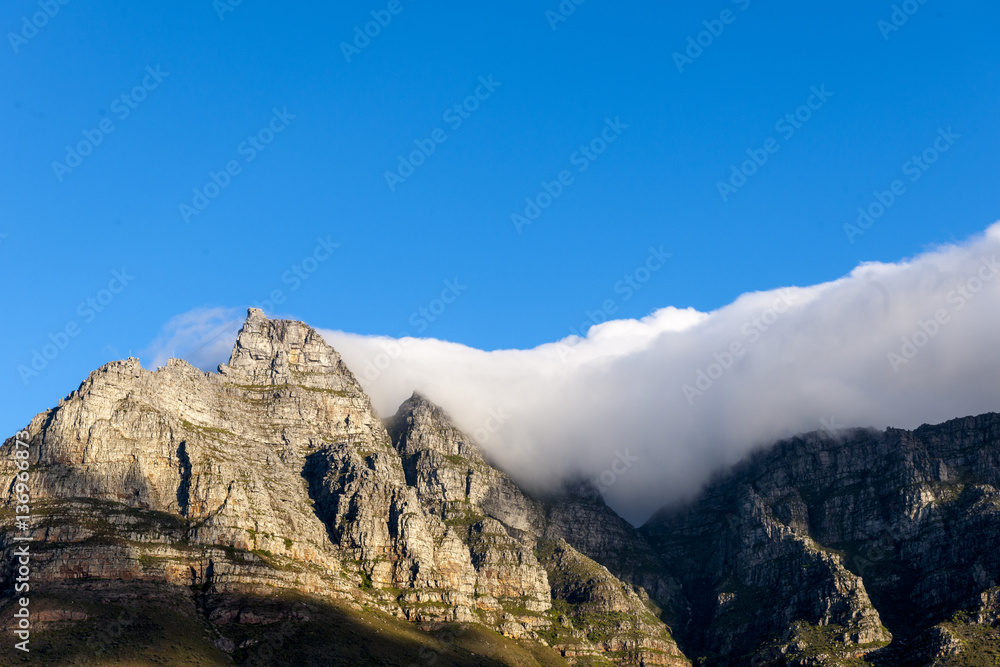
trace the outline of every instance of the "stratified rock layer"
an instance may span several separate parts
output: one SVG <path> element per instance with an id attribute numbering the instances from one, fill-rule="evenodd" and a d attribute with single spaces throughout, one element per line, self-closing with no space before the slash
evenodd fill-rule
<path id="1" fill-rule="evenodd" d="M 298 322 L 274 321 L 251 309 L 228 363 L 208 374 L 176 359 L 152 373 L 131 359 L 100 367 L 56 407 L 37 416 L 0 450 L 4 521 L 0 530 L 0 587 L 9 592 L 17 575 L 14 536 L 31 535 L 31 593 L 42 602 L 35 631 L 65 633 L 106 623 L 110 608 L 129 609 L 141 598 L 156 610 L 158 632 L 178 623 L 194 633 L 182 650 L 201 651 L 208 664 L 246 663 L 263 639 L 249 628 L 282 621 L 304 656 L 326 622 L 355 614 L 348 637 L 393 632 L 402 647 L 446 664 L 550 664 L 689 665 L 673 637 L 702 665 L 927 665 L 996 664 L 1000 654 L 1000 415 L 986 414 L 910 431 L 857 430 L 793 437 L 755 455 L 709 485 L 691 504 L 664 509 L 638 531 L 615 514 L 586 482 L 540 499 L 527 494 L 434 404 L 416 393 L 384 424 L 341 357 L 312 328 Z M 27 452 L 31 515 L 28 528 L 16 525 L 18 450 Z M 479 654 L 484 641 L 494 649 L 488 661 Z M 6 614 L 15 602 L 6 596 L 0 606 Z"/>
<path id="2" fill-rule="evenodd" d="M 341 357 L 314 330 L 298 322 L 271 320 L 251 309 L 228 362 L 212 375 L 175 359 L 155 372 L 143 370 L 136 359 L 108 364 L 95 372 L 56 407 L 35 417 L 27 428 L 33 515 L 33 580 L 40 585 L 82 580 L 114 580 L 191 586 L 214 595 L 266 594 L 277 590 L 343 599 L 423 624 L 475 622 L 511 638 L 555 645 L 571 662 L 579 656 L 625 664 L 687 664 L 663 623 L 651 613 L 639 593 L 604 569 L 598 579 L 574 581 L 561 564 L 585 558 L 565 542 L 560 548 L 564 559 L 540 563 L 538 553 L 553 508 L 525 495 L 509 477 L 489 465 L 473 441 L 454 427 L 440 408 L 415 395 L 385 427 Z M 591 606 L 609 598 L 601 590 L 619 591 L 609 610 L 621 623 L 603 623 L 599 638 L 578 615 L 572 632 L 558 632 L 551 575 L 591 593 Z M 14 516 L 14 438 L 4 443 L 0 471 L 6 482 L 6 516 Z M 0 583 L 9 589 L 14 571 L 12 530 L 0 534 L 3 562 Z M 586 534 L 621 531 L 621 520 L 609 511 L 589 517 Z M 232 655 L 237 646 L 223 634 L 216 644 Z"/>
<path id="3" fill-rule="evenodd" d="M 609 561 L 621 565 L 618 553 L 639 553 L 650 573 L 669 583 L 658 558 L 635 530 L 597 500 L 571 493 L 541 502 L 523 493 L 510 477 L 489 465 L 475 442 L 452 425 L 444 411 L 415 393 L 388 423 L 392 439 L 401 456 L 407 479 L 412 483 L 428 515 L 439 517 L 468 548 L 476 574 L 477 613 L 506 634 L 522 632 L 521 628 L 532 628 L 570 660 L 609 658 L 620 664 L 675 665 L 687 663 L 645 591 L 619 578 L 579 551 L 616 553 Z M 569 515 L 579 506 L 588 508 L 576 518 L 581 527 L 575 534 L 566 527 Z"/>
<path id="4" fill-rule="evenodd" d="M 722 664 L 837 664 L 859 654 L 882 664 L 948 664 L 943 654 L 923 647 L 945 646 L 956 655 L 973 655 L 982 642 L 953 640 L 956 613 L 965 627 L 979 626 L 987 635 L 995 624 L 993 593 L 1000 580 L 1000 415 L 986 414 L 910 431 L 849 430 L 837 435 L 814 433 L 784 441 L 750 459 L 707 488 L 693 504 L 660 512 L 642 530 L 681 581 L 694 612 L 682 633 L 687 648 Z"/>

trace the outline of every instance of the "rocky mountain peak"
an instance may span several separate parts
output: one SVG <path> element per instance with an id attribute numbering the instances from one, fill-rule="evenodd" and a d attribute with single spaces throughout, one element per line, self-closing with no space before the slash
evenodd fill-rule
<path id="1" fill-rule="evenodd" d="M 570 498 L 583 501 L 588 501 L 600 505 L 606 505 L 600 490 L 590 479 L 584 478 L 574 478 L 563 482 L 562 488 L 560 490 L 560 495 Z"/>
<path id="2" fill-rule="evenodd" d="M 31 532 L 32 607 L 66 621 L 65 591 L 85 602 L 84 618 L 116 595 L 152 620 L 164 615 L 144 602 L 145 591 L 187 605 L 181 618 L 198 638 L 210 629 L 218 664 L 255 664 L 248 656 L 265 608 L 297 634 L 285 647 L 343 628 L 343 621 L 309 623 L 287 596 L 308 596 L 314 612 L 331 603 L 351 617 L 370 619 L 369 610 L 433 633 L 442 627 L 471 627 L 498 646 L 510 638 L 548 658 L 536 660 L 525 653 L 492 663 L 470 653 L 462 664 L 689 665 L 672 636 L 702 665 L 788 665 L 792 667 L 853 664 L 891 665 L 957 664 L 993 664 L 1000 630 L 1000 417 L 991 413 L 907 431 L 844 430 L 834 437 L 818 431 L 776 443 L 718 477 L 688 504 L 659 512 L 640 531 L 613 512 L 590 481 L 573 479 L 543 497 L 528 493 L 489 460 L 443 409 L 416 391 L 384 425 L 340 356 L 315 330 L 300 322 L 271 319 L 251 308 L 228 361 L 213 375 L 174 358 L 156 371 L 144 371 L 137 359 L 112 362 L 92 372 L 79 388 L 0 446 L 0 511 L 16 516 L 21 464 L 30 466 L 31 501 L 37 512 Z M 10 522 L 0 529 L 0 588 L 11 591 L 19 543 Z M 73 626 L 83 636 L 104 624 L 96 618 Z M 62 648 L 51 664 L 80 664 Z M 63 627 L 38 625 L 39 635 L 51 630 L 62 646 Z M 376 629 L 364 645 L 365 651 L 387 638 Z M 11 598 L 0 595 L 0 613 L 10 613 Z M 413 640 L 425 648 L 430 633 Z"/>
<path id="3" fill-rule="evenodd" d="M 219 371 L 228 381 L 252 386 L 295 385 L 324 390 L 361 393 L 360 385 L 333 348 L 325 342 L 318 332 L 302 322 L 286 320 L 270 320 L 260 309 L 250 308 L 245 322 L 238 335 L 228 364 L 220 365 Z"/>
<path id="4" fill-rule="evenodd" d="M 165 598 L 187 597 L 186 623 L 201 637 L 210 626 L 219 660 L 208 664 L 251 664 L 238 619 L 245 595 L 270 596 L 265 606 L 282 609 L 288 594 L 313 596 L 310 605 L 347 604 L 350 617 L 365 617 L 367 607 L 419 624 L 475 623 L 498 642 L 510 637 L 550 653 L 544 664 L 687 664 L 666 626 L 647 606 L 647 596 L 575 547 L 579 544 L 600 555 L 616 550 L 637 551 L 644 544 L 635 531 L 602 505 L 578 530 L 563 529 L 574 508 L 559 513 L 560 522 L 548 521 L 544 504 L 523 492 L 513 479 L 487 462 L 472 438 L 460 430 L 442 409 L 415 392 L 390 421 L 392 438 L 339 354 L 312 328 L 299 322 L 268 319 L 262 311 L 250 308 L 228 362 L 213 375 L 174 358 L 156 371 L 144 371 L 137 360 L 113 362 L 96 371 L 57 407 L 36 416 L 27 429 L 32 468 L 32 498 L 45 517 L 32 530 L 39 551 L 32 556 L 32 586 L 67 585 L 88 600 L 107 598 L 113 590 L 136 601 L 138 582 Z M 18 438 L 10 438 L 0 453 L 0 481 L 8 491 L 0 506 L 10 517 L 18 502 L 14 487 Z M 0 587 L 11 590 L 15 543 L 8 529 L 0 529 Z M 246 614 L 250 626 L 261 622 L 261 604 Z M 470 655 L 466 664 L 501 664 Z M 137 602 L 145 617 L 161 616 Z M 521 658 L 503 664 L 543 664 Z M 298 616 L 292 626 L 302 628 L 309 622 Z M 57 659 L 51 664 L 78 664 L 74 659 Z"/>
<path id="5" fill-rule="evenodd" d="M 388 428 L 394 444 L 401 455 L 407 457 L 423 452 L 434 452 L 446 457 L 460 457 L 476 461 L 483 461 L 482 453 L 474 440 L 456 428 L 445 411 L 418 392 L 414 392 L 399 408 L 396 413 L 389 421 Z"/>

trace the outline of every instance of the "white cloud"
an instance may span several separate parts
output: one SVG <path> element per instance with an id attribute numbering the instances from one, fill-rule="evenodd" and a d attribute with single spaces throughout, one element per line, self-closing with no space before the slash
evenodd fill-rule
<path id="1" fill-rule="evenodd" d="M 594 478 L 615 467 L 619 472 L 605 474 L 607 501 L 627 518 L 640 521 L 664 504 L 693 494 L 712 473 L 776 438 L 821 428 L 821 419 L 843 426 L 907 427 L 1000 409 L 1000 348 L 1000 269 L 993 268 L 1000 253 L 1000 222 L 963 246 L 945 246 L 899 264 L 864 263 L 843 279 L 815 286 L 746 294 L 711 314 L 665 307 L 640 320 L 611 321 L 591 328 L 585 338 L 573 337 L 527 350 L 484 351 L 432 339 L 395 339 L 321 330 L 370 393 L 381 415 L 390 415 L 415 388 L 444 407 L 465 431 L 482 435 L 502 417 L 504 424 L 482 445 L 495 462 L 528 486 L 543 489 L 558 479 L 580 474 Z M 209 329 L 206 311 L 175 318 L 168 327 L 167 341 Z M 211 348 L 218 363 L 227 359 L 233 336 Z M 625 469 L 619 451 L 637 460 Z"/>
<path id="2" fill-rule="evenodd" d="M 237 308 L 210 308 L 198 308 L 171 318 L 158 336 L 140 356 L 148 367 L 162 367 L 169 358 L 184 358 L 197 367 L 214 371 L 220 363 L 228 360 L 245 313 Z"/>

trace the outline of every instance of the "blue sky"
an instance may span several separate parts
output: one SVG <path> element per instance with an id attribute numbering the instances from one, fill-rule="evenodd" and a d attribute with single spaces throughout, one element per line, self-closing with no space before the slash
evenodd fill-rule
<path id="1" fill-rule="evenodd" d="M 526 348 L 565 337 L 610 299 L 619 318 L 640 317 L 664 306 L 717 310 L 744 292 L 835 280 L 863 261 L 895 261 L 980 232 L 997 219 L 1000 79 L 999 6 L 985 2 L 910 2 L 913 13 L 892 30 L 893 3 L 691 2 L 680 6 L 588 0 L 557 22 L 558 2 L 513 2 L 457 9 L 417 1 L 306 3 L 285 7 L 247 0 L 225 12 L 223 2 L 151 3 L 10 0 L 0 11 L 3 159 L 0 163 L 0 251 L 6 302 L 3 432 L 11 433 L 78 385 L 92 368 L 147 348 L 171 318 L 199 307 L 245 308 L 280 290 L 284 301 L 270 311 L 328 328 L 366 334 L 418 333 L 483 349 Z M 850 242 L 844 228 L 898 180 L 902 187 L 887 211 Z M 401 183 L 387 184 L 386 173 L 429 140 L 435 148 Z M 768 158 L 739 187 L 720 196 L 719 183 L 753 155 Z M 529 226 L 511 222 L 546 188 L 559 194 Z M 623 287 L 659 248 L 672 256 L 637 289 Z M 19 371 L 53 339 L 66 345 L 33 376 Z M 432 321 L 418 314 L 450 287 L 458 283 L 460 296 Z M 213 174 L 224 185 L 197 215 L 184 215 L 181 204 L 194 206 Z M 386 23 L 363 49 L 342 47 L 377 17 Z M 926 170 L 907 162 L 937 143 L 943 150 Z M 79 163 L 66 150 L 85 143 Z"/>

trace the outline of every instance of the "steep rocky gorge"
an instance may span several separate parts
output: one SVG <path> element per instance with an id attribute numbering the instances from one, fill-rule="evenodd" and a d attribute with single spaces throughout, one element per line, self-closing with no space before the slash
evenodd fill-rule
<path id="1" fill-rule="evenodd" d="M 104 365 L 54 408 L 36 416 L 26 428 L 32 512 L 31 573 L 38 664 L 79 664 L 96 649 L 79 643 L 114 618 L 131 618 L 124 632 L 97 646 L 96 664 L 157 664 L 147 653 L 174 655 L 176 664 L 348 664 L 687 665 L 992 664 L 1000 655 L 1000 415 L 990 414 L 907 431 L 856 430 L 801 435 L 763 450 L 713 481 L 689 504 L 664 509 L 638 530 L 619 517 L 587 483 L 574 483 L 539 498 L 525 492 L 433 403 L 416 393 L 383 422 L 339 354 L 305 323 L 270 319 L 251 309 L 228 362 L 209 374 L 176 359 L 152 373 L 132 359 Z M 0 539 L 1 614 L 13 610 L 16 438 L 9 438 L 0 452 L 5 493 Z"/>

